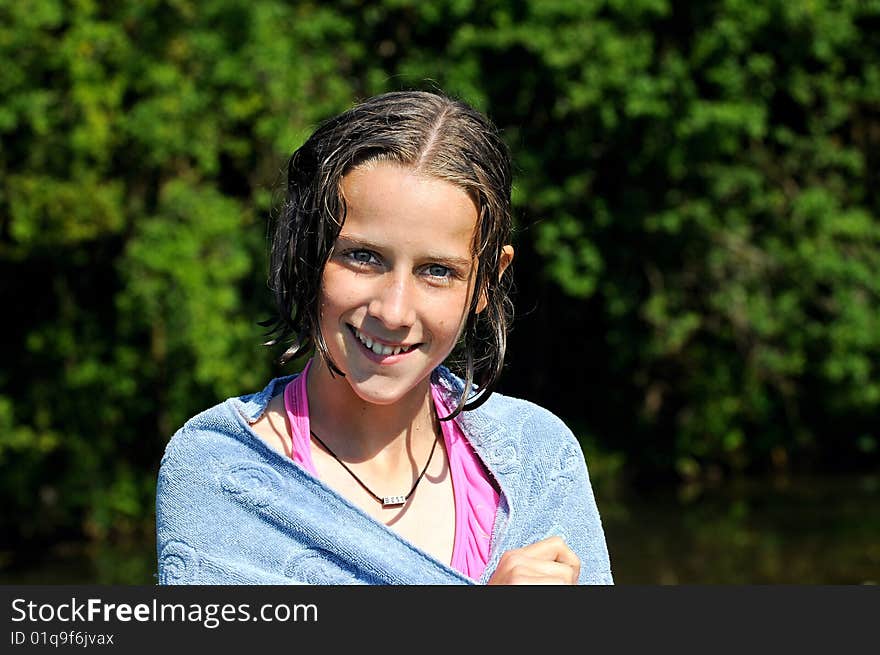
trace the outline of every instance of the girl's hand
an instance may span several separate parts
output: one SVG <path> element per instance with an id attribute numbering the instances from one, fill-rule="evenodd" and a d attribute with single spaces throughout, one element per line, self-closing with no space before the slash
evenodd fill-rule
<path id="1" fill-rule="evenodd" d="M 561 537 L 556 536 L 547 538 L 525 547 L 508 551 L 503 554 L 496 569 L 488 581 L 489 585 L 576 585 L 580 571 L 580 560 Z"/>

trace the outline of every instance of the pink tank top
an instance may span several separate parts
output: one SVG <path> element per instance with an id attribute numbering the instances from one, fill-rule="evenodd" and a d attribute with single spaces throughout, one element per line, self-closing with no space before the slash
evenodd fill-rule
<path id="1" fill-rule="evenodd" d="M 473 579 L 478 579 L 484 571 L 488 558 L 491 534 L 499 502 L 499 494 L 490 482 L 489 475 L 454 420 L 440 422 L 448 457 L 453 487 L 455 508 L 455 532 L 452 557 L 450 567 Z M 318 478 L 312 458 L 306 381 L 311 359 L 301 374 L 286 386 L 284 393 L 285 406 L 292 437 L 292 460 Z M 446 406 L 436 385 L 432 385 L 432 395 L 439 416 L 449 415 L 451 409 Z"/>

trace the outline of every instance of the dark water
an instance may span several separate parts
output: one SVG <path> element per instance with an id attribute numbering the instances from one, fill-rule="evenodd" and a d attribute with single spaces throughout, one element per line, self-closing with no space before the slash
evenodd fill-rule
<path id="1" fill-rule="evenodd" d="M 731 483 L 715 488 L 683 487 L 675 490 L 655 491 L 645 497 L 599 498 L 616 583 L 622 584 L 880 584 L 880 476 L 785 479 Z"/>
<path id="2" fill-rule="evenodd" d="M 604 524 L 616 583 L 621 584 L 846 584 L 880 583 L 880 475 L 842 478 L 804 478 L 787 480 L 738 482 L 710 488 L 690 487 L 654 490 L 642 495 L 595 490 Z M 151 538 L 134 543 L 120 544 L 65 544 L 43 554 L 7 554 L 0 576 L 1 584 L 155 584 L 155 544 Z"/>

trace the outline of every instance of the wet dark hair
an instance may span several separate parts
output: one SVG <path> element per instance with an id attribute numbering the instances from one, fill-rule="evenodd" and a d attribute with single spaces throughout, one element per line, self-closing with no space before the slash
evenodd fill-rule
<path id="1" fill-rule="evenodd" d="M 464 329 L 448 365 L 466 381 L 457 407 L 446 420 L 486 402 L 501 375 L 512 308 L 510 297 L 511 269 L 499 276 L 502 248 L 511 241 L 511 157 L 495 126 L 484 115 L 463 102 L 435 92 L 407 91 L 377 95 L 322 123 L 288 161 L 285 197 L 276 216 L 271 249 L 269 284 L 274 296 L 278 315 L 261 324 L 270 328 L 268 346 L 292 339 L 292 344 L 279 360 L 283 364 L 309 351 L 313 344 L 335 373 L 344 375 L 332 361 L 319 326 L 319 301 L 323 271 L 345 220 L 346 208 L 340 187 L 343 176 L 357 166 L 378 161 L 393 162 L 419 173 L 452 183 L 470 194 L 479 212 L 473 252 L 478 261 L 474 290 Z M 488 303 L 479 314 L 475 311 L 482 295 Z M 474 383 L 479 391 L 468 397 Z"/>

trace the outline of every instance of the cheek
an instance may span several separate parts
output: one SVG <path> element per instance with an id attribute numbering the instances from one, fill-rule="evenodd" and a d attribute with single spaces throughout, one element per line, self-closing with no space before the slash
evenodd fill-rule
<path id="1" fill-rule="evenodd" d="M 451 341 L 456 341 L 465 325 L 468 307 L 468 299 L 464 297 L 460 297 L 455 300 L 444 304 L 441 310 L 433 314 L 436 318 L 434 324 L 437 331 Z"/>
<path id="2" fill-rule="evenodd" d="M 321 292 L 320 305 L 325 312 L 341 311 L 357 303 L 358 299 L 362 294 L 362 284 L 358 283 L 357 276 L 347 275 L 345 271 L 334 270 L 329 263 L 323 277 Z"/>

